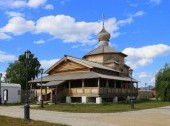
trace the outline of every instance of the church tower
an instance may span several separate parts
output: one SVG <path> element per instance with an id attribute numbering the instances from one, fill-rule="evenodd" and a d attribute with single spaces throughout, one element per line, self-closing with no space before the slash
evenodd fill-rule
<path id="1" fill-rule="evenodd" d="M 105 29 L 104 21 L 103 20 L 102 29 L 97 35 L 98 41 L 99 42 L 99 46 L 95 49 L 90 52 L 83 57 L 83 59 L 94 62 L 99 63 L 105 66 L 112 68 L 112 69 L 120 71 L 122 74 L 127 75 L 129 67 L 130 66 L 128 66 L 124 63 L 124 59 L 127 55 L 121 52 L 116 51 L 116 50 L 109 46 L 110 37 L 111 37 L 110 33 Z"/>

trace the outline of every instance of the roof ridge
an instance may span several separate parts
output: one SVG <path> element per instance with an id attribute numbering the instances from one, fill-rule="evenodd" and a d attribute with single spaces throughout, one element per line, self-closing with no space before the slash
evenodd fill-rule
<path id="1" fill-rule="evenodd" d="M 120 72 L 118 71 L 106 66 L 96 62 L 85 60 L 87 59 L 83 59 L 68 55 L 64 55 L 64 57 L 57 62 L 44 72 L 47 73 L 50 71 L 59 64 L 66 58 L 66 59 L 73 60 L 73 61 L 85 66 L 91 68 L 98 68 L 107 70 L 111 71 L 115 71 Z"/>

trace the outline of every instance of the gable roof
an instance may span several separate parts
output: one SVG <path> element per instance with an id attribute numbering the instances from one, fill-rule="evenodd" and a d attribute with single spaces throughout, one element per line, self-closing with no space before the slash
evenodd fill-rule
<path id="1" fill-rule="evenodd" d="M 83 79 L 88 79 L 97 78 L 101 77 L 97 74 L 94 73 L 96 72 L 91 72 L 87 71 L 89 72 L 73 72 L 63 73 L 59 73 L 51 75 L 46 75 L 48 76 L 43 77 L 43 82 L 58 81 L 72 80 Z M 40 78 L 33 80 L 29 81 L 29 83 L 34 83 L 41 82 L 41 78 Z"/>
<path id="2" fill-rule="evenodd" d="M 45 83 L 47 84 L 46 86 L 51 86 L 63 83 L 64 81 L 71 80 L 86 79 L 91 79 L 98 78 L 109 79 L 118 80 L 127 81 L 131 81 L 131 78 L 130 77 L 120 76 L 106 75 L 101 73 L 97 73 L 92 71 L 87 71 L 89 72 L 80 72 L 72 73 L 74 72 L 64 73 L 58 73 L 53 75 L 49 75 L 42 78 L 43 82 L 51 82 L 49 83 Z M 40 78 L 33 80 L 29 81 L 29 83 L 37 83 L 41 82 L 41 78 Z M 133 82 L 138 82 L 134 79 L 132 79 Z M 45 86 L 45 85 L 44 83 L 43 86 Z"/>
<path id="3" fill-rule="evenodd" d="M 127 56 L 127 55 L 121 52 L 118 52 L 114 49 L 107 45 L 100 45 L 100 46 L 90 52 L 83 57 L 84 58 L 87 56 L 92 55 L 101 54 L 114 53 L 119 53 L 125 56 Z"/>
<path id="4" fill-rule="evenodd" d="M 44 72 L 48 74 L 50 71 L 58 65 L 65 60 L 67 60 L 67 59 L 82 65 L 87 67 L 90 68 L 98 68 L 107 70 L 117 72 L 121 72 L 116 70 L 115 70 L 111 68 L 105 66 L 101 64 L 90 61 L 89 61 L 82 59 L 81 59 L 74 57 L 66 55 L 64 57 L 52 66 L 47 70 Z"/>
<path id="5" fill-rule="evenodd" d="M 52 86 L 60 85 L 66 81 L 62 80 L 64 81 L 57 80 L 59 81 L 55 80 L 56 81 L 51 81 L 41 85 L 47 87 Z M 38 86 L 42 86 L 40 85 L 38 85 Z"/>
<path id="6" fill-rule="evenodd" d="M 51 66 L 50 68 L 46 70 L 44 73 L 48 74 L 51 70 L 54 69 L 55 67 L 58 66 L 59 64 L 62 63 L 63 61 L 66 61 L 67 59 L 72 60 L 69 58 L 69 56 L 66 55 L 64 55 L 64 57 L 55 63 L 54 65 Z M 88 67 L 88 68 L 93 68 L 92 67 L 86 64 L 83 64 L 83 63 L 81 65 Z M 77 62 L 78 63 L 78 62 Z M 80 64 L 80 63 L 79 64 Z"/>

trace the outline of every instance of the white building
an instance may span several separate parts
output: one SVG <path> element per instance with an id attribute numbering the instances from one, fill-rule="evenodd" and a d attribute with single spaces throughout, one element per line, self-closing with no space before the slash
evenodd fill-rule
<path id="1" fill-rule="evenodd" d="M 1 93 L 2 103 L 6 102 L 4 101 L 6 98 L 7 102 L 8 103 L 20 103 L 21 101 L 21 85 L 20 84 L 8 83 L 1 83 Z"/>

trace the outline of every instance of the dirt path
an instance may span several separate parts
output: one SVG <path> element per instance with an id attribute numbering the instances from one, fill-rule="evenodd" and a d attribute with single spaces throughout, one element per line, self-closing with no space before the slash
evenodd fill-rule
<path id="1" fill-rule="evenodd" d="M 170 126 L 170 106 L 166 106 L 168 107 L 163 107 L 154 109 L 150 109 L 137 111 L 124 112 L 116 113 L 73 113 L 61 112 L 57 112 L 41 110 L 37 110 L 31 109 L 30 117 L 34 120 L 38 120 L 50 122 L 65 124 L 72 126 Z M 9 106 L 11 107 L 0 106 L 0 115 L 3 115 L 12 117 L 23 118 L 24 116 L 24 111 L 23 106 Z"/>

